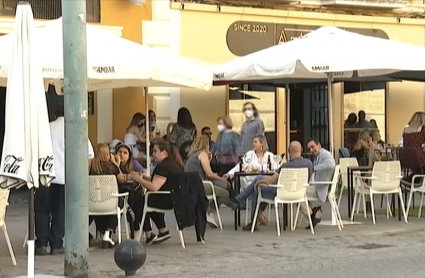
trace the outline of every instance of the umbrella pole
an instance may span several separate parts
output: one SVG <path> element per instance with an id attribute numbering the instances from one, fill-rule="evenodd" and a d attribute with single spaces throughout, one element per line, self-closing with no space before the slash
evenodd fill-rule
<path id="1" fill-rule="evenodd" d="M 147 167 L 146 169 L 148 174 L 150 175 L 151 166 L 150 151 L 150 128 L 149 109 L 149 104 L 148 91 L 148 87 L 144 87 L 145 107 L 146 118 L 145 122 L 146 134 L 146 163 Z"/>
<path id="2" fill-rule="evenodd" d="M 290 89 L 289 84 L 286 84 L 285 90 L 286 104 L 286 144 L 286 150 L 290 149 L 289 148 L 290 142 Z M 286 160 L 288 160 L 288 153 L 286 156 Z"/>
<path id="3" fill-rule="evenodd" d="M 35 257 L 34 259 L 35 254 L 34 237 L 34 228 L 35 230 L 34 223 L 34 187 L 32 187 L 29 191 L 29 199 L 28 212 L 29 216 L 28 225 L 28 237 L 27 246 L 28 250 L 27 273 L 27 277 L 34 277 L 34 263 Z"/>
<path id="4" fill-rule="evenodd" d="M 328 92 L 328 116 L 329 136 L 329 150 L 334 156 L 333 127 L 333 110 L 332 91 L 332 87 L 333 73 L 328 73 L 328 82 L 327 86 Z"/>

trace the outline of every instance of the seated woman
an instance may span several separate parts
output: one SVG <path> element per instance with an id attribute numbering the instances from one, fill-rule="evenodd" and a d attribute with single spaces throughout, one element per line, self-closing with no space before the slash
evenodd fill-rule
<path id="1" fill-rule="evenodd" d="M 268 151 L 269 149 L 266 137 L 263 135 L 256 135 L 253 140 L 252 145 L 253 149 L 245 154 L 243 161 L 244 163 L 242 166 L 246 169 L 255 169 L 267 171 L 275 171 L 278 167 L 277 163 L 274 160 L 274 154 Z M 240 169 L 240 165 L 239 163 L 222 177 L 227 178 L 233 178 L 235 172 L 239 172 L 245 169 Z M 255 176 L 248 176 L 245 178 L 249 184 L 254 178 L 255 180 Z M 268 169 L 268 164 L 270 160 L 271 169 Z"/>
<path id="2" fill-rule="evenodd" d="M 124 192 L 128 192 L 129 194 L 128 202 L 131 209 L 134 213 L 134 229 L 138 235 L 140 228 L 140 223 L 142 219 L 143 209 L 140 205 L 141 202 L 143 202 L 143 188 L 139 186 L 140 187 L 134 188 L 130 188 L 127 186 L 129 182 L 135 182 L 128 178 L 128 175 L 133 172 L 141 174 L 146 173 L 146 170 L 142 167 L 138 161 L 133 159 L 132 155 L 132 147 L 124 143 L 122 143 L 117 145 L 115 149 L 116 157 L 116 161 L 120 161 L 120 169 L 124 176 L 124 183 L 119 185 L 120 193 Z M 132 219 L 128 218 L 128 222 Z"/>
<path id="3" fill-rule="evenodd" d="M 353 148 L 351 154 L 351 156 L 357 158 L 359 166 L 363 166 L 368 165 L 368 161 L 367 152 L 373 145 L 372 138 L 370 132 L 370 131 L 365 129 L 360 132 L 359 135 L 358 139 Z"/>
<path id="4" fill-rule="evenodd" d="M 116 176 L 118 183 L 122 183 L 126 180 L 119 167 L 121 161 L 116 161 L 114 156 L 110 154 L 110 150 L 108 144 L 99 144 L 95 146 L 94 152 L 95 154 L 93 159 L 91 162 L 89 170 L 89 175 L 112 175 Z M 114 245 L 115 243 L 111 240 L 111 235 L 115 230 L 118 224 L 117 217 L 113 215 L 107 215 L 105 216 L 94 216 L 89 218 L 89 225 L 93 219 L 96 225 L 97 230 L 104 234 L 102 240 L 102 248 L 105 249 Z M 124 204 L 119 204 L 121 208 Z"/>
<path id="5" fill-rule="evenodd" d="M 227 178 L 223 178 L 212 172 L 210 164 L 211 156 L 209 144 L 209 140 L 202 136 L 195 139 L 188 154 L 188 159 L 186 162 L 186 172 L 197 172 L 202 180 L 208 180 L 212 182 L 214 186 L 215 193 L 217 198 L 218 208 L 223 203 L 227 203 L 229 198 L 229 194 L 228 189 L 230 188 L 230 184 L 227 182 Z M 216 211 L 215 206 L 213 202 L 211 202 L 207 211 L 207 221 L 211 227 L 218 228 L 215 218 Z M 210 186 L 204 186 L 207 195 L 212 195 L 212 190 Z"/>
<path id="6" fill-rule="evenodd" d="M 243 158 L 244 165 L 241 166 L 245 168 L 241 170 L 239 162 L 236 166 L 223 176 L 223 178 L 233 178 L 235 172 L 239 172 L 243 170 L 250 169 L 257 169 L 267 171 L 274 171 L 278 168 L 278 164 L 274 160 L 274 154 L 268 151 L 269 149 L 266 137 L 263 135 L 256 135 L 253 140 L 253 150 L 247 152 Z M 261 212 L 258 217 L 259 223 L 265 225 L 268 221 L 267 217 Z M 240 179 L 245 179 L 247 185 L 251 183 L 257 176 L 247 176 Z M 266 204 L 262 205 L 262 210 L 266 209 Z M 268 165 L 269 161 L 271 169 L 268 169 Z"/>
<path id="7" fill-rule="evenodd" d="M 128 178 L 140 183 L 145 188 L 149 191 L 172 191 L 174 183 L 170 177 L 184 173 L 184 166 L 180 156 L 176 148 L 172 148 L 167 141 L 160 139 L 153 142 L 153 155 L 157 164 L 149 181 L 147 174 L 140 174 L 133 171 L 128 176 Z M 164 213 L 153 212 L 149 212 L 146 216 L 143 226 L 143 230 L 146 234 L 146 243 L 148 244 L 159 243 L 169 239 L 171 235 L 166 227 Z M 170 209 L 173 207 L 170 194 L 162 194 L 160 195 L 151 195 L 149 198 L 149 206 L 164 209 Z M 152 219 L 159 231 L 158 235 L 153 233 L 150 221 Z M 144 197 L 143 200 L 139 205 L 142 209 L 144 205 Z"/>
<path id="8" fill-rule="evenodd" d="M 144 156 L 142 152 L 139 152 L 139 149 L 137 148 L 138 142 L 146 142 L 146 133 L 144 129 L 145 125 L 145 116 L 141 113 L 135 113 L 129 125 L 126 130 L 126 132 L 124 138 L 124 142 L 132 147 L 132 154 L 134 159 L 142 159 Z"/>
<path id="9" fill-rule="evenodd" d="M 403 147 L 407 149 L 413 149 L 417 155 L 419 162 L 418 168 L 413 171 L 415 173 L 422 173 L 422 168 L 425 168 L 425 154 L 424 150 L 425 144 L 425 112 L 416 112 L 412 117 L 409 123 L 405 128 L 402 135 L 403 139 Z"/>

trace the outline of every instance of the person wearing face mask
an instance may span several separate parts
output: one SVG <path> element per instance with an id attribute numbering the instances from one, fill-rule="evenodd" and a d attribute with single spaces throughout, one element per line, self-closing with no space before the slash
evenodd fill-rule
<path id="1" fill-rule="evenodd" d="M 217 139 L 215 143 L 211 149 L 211 153 L 214 154 L 214 160 L 218 167 L 220 175 L 226 173 L 235 166 L 238 162 L 237 148 L 239 140 L 239 135 L 232 130 L 233 126 L 232 121 L 228 116 L 218 117 L 217 124 L 218 134 Z"/>
<path id="2" fill-rule="evenodd" d="M 245 115 L 246 120 L 242 127 L 241 132 L 241 143 L 240 143 L 237 151 L 238 155 L 243 155 L 247 153 L 247 152 L 251 150 L 253 140 L 256 135 L 264 135 L 265 128 L 263 122 L 260 118 L 256 106 L 251 102 L 246 102 L 243 107 L 243 111 Z"/>

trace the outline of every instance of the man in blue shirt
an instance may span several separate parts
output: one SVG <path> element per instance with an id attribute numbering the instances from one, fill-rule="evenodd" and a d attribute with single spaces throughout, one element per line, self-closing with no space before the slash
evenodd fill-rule
<path id="1" fill-rule="evenodd" d="M 288 168 L 308 168 L 309 172 L 309 177 L 313 172 L 313 164 L 311 160 L 303 158 L 301 155 L 302 153 L 302 146 L 300 142 L 296 141 L 292 141 L 289 146 L 288 150 L 290 157 L 289 161 L 281 165 L 274 175 L 270 176 L 265 176 L 259 175 L 245 190 L 235 197 L 230 200 L 230 206 L 234 209 L 238 208 L 242 204 L 244 203 L 249 196 L 252 196 L 251 215 L 251 219 L 253 219 L 255 213 L 255 209 L 257 205 L 257 197 L 258 199 L 257 189 L 260 185 L 277 184 L 277 183 L 281 169 Z M 277 188 L 273 187 L 261 187 L 262 192 L 262 196 L 269 199 L 273 199 L 276 195 Z M 251 230 L 252 224 L 249 224 L 242 229 L 246 230 Z M 260 210 L 259 214 L 263 212 L 265 208 L 260 206 Z M 258 230 L 257 226 L 254 230 Z"/>

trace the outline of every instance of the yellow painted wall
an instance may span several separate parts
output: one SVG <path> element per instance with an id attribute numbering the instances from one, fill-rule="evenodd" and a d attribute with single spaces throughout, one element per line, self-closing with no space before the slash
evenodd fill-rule
<path id="1" fill-rule="evenodd" d="M 101 0 L 101 25 L 118 26 L 123 27 L 123 38 L 136 42 L 141 43 L 142 37 L 142 20 L 152 20 L 152 8 L 149 0 L 144 6 L 135 6 L 130 4 L 130 1 L 116 0 Z M 145 114 L 144 109 L 144 97 L 142 88 L 124 88 L 122 89 L 115 89 L 113 93 L 113 138 L 123 139 L 126 127 L 127 127 L 134 113 L 141 112 Z"/>
<path id="2" fill-rule="evenodd" d="M 229 51 L 226 41 L 226 34 L 229 27 L 232 23 L 238 20 L 307 25 L 367 28 L 373 28 L 380 29 L 387 33 L 390 39 L 423 46 L 425 20 L 401 19 L 399 23 L 396 18 L 390 18 L 327 14 L 245 8 L 229 7 L 221 6 L 221 12 L 216 11 L 215 6 L 192 4 L 185 4 L 185 9 L 181 11 L 181 54 L 187 56 L 212 63 L 221 63 L 237 58 Z M 387 102 L 387 120 L 388 126 L 387 138 L 389 143 L 397 143 L 403 127 L 415 110 L 424 110 L 424 87 L 423 83 L 407 82 L 389 84 L 389 90 Z M 197 109 L 200 99 L 184 93 L 181 94 L 181 103 L 190 109 L 195 120 L 208 123 L 222 113 L 221 107 L 226 107 L 226 91 L 223 86 L 214 93 L 203 94 L 202 103 L 208 104 L 209 109 Z M 342 86 L 336 84 L 334 94 L 334 137 L 336 150 L 342 143 L 343 111 L 340 107 L 342 99 Z M 278 126 L 277 130 L 279 140 L 285 136 L 285 128 Z"/>

